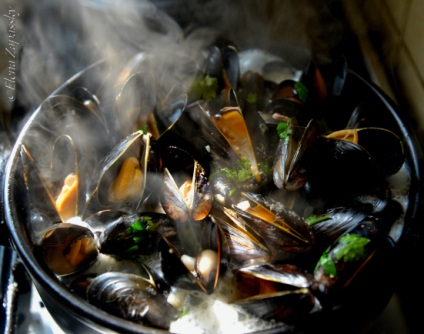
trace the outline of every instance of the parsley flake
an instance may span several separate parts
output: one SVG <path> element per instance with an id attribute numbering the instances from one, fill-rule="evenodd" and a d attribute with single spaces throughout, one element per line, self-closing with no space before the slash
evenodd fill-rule
<path id="1" fill-rule="evenodd" d="M 319 260 L 316 266 L 315 271 L 316 272 L 319 267 L 323 268 L 325 274 L 329 276 L 334 277 L 337 275 L 337 271 L 336 266 L 334 262 L 329 253 L 330 252 L 330 248 L 328 248 L 322 255 Z"/>
<path id="2" fill-rule="evenodd" d="M 340 245 L 334 251 L 337 260 L 343 259 L 345 262 L 349 262 L 358 261 L 366 257 L 365 246 L 371 241 L 368 238 L 353 234 L 348 234 L 340 238 Z"/>
<path id="3" fill-rule="evenodd" d="M 293 133 L 293 131 L 290 127 L 291 122 L 280 122 L 277 126 L 277 132 L 279 136 L 279 138 L 283 140 L 287 143 L 291 134 Z"/>
<path id="4" fill-rule="evenodd" d="M 225 167 L 220 169 L 220 172 L 224 174 L 225 176 L 226 177 L 232 181 L 237 184 L 245 181 L 249 179 L 254 176 L 253 175 L 251 169 L 251 165 L 248 159 L 242 159 L 237 162 L 237 164 L 232 169 Z"/>
<path id="5" fill-rule="evenodd" d="M 305 219 L 306 223 L 307 223 L 311 226 L 317 223 L 331 219 L 331 217 L 327 215 L 323 216 L 311 215 Z"/>
<path id="6" fill-rule="evenodd" d="M 219 89 L 218 85 L 218 81 L 217 78 L 209 77 L 211 76 L 206 75 L 206 76 L 198 78 L 194 83 L 192 87 L 192 91 L 197 95 L 199 99 L 203 99 L 207 101 L 209 101 L 216 97 L 218 89 Z"/>
<path id="7" fill-rule="evenodd" d="M 306 102 L 306 100 L 308 96 L 308 89 L 302 82 L 298 81 L 297 81 L 294 86 L 294 88 L 296 91 L 299 97 L 299 98 L 302 102 Z"/>

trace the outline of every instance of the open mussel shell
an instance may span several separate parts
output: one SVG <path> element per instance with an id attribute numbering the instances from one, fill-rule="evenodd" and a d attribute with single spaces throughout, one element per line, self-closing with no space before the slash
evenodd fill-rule
<path id="1" fill-rule="evenodd" d="M 56 209 L 56 202 L 54 197 L 47 182 L 48 178 L 45 176 L 47 172 L 42 173 L 42 172 L 36 164 L 36 162 L 26 146 L 21 144 L 20 152 L 20 156 L 23 169 L 24 182 L 28 192 L 32 199 L 32 206 L 34 211 L 43 216 L 48 217 L 47 224 L 50 226 L 56 223 L 62 222 L 62 219 Z"/>
<path id="2" fill-rule="evenodd" d="M 265 263 L 269 262 L 271 258 L 271 251 L 263 239 L 262 235 L 232 209 L 225 207 L 216 207 L 211 214 L 211 217 L 218 227 L 222 234 L 223 245 L 231 262 L 231 266 L 236 268 L 254 264 Z"/>
<path id="3" fill-rule="evenodd" d="M 80 101 L 74 97 L 62 95 L 54 95 L 45 101 L 40 107 L 41 117 L 28 130 L 27 135 L 22 142 L 21 158 L 28 177 L 26 179 L 27 187 L 35 189 L 40 187 L 44 187 L 43 196 L 34 196 L 43 200 L 35 201 L 43 207 L 41 202 L 49 198 L 44 207 L 50 203 L 53 197 L 53 209 L 56 205 L 57 196 L 72 183 L 73 190 L 68 194 L 75 199 L 69 203 L 69 211 L 61 220 L 65 220 L 80 213 L 87 180 L 91 177 L 92 173 L 100 158 L 108 148 L 107 139 L 108 129 L 102 121 L 102 115 L 88 108 Z M 65 184 L 66 177 L 71 174 L 75 177 L 74 181 Z M 37 179 L 31 178 L 29 174 L 38 175 Z"/>
<path id="4" fill-rule="evenodd" d="M 214 223 L 210 219 L 203 222 L 185 222 L 186 225 L 193 224 L 191 229 L 179 233 L 177 237 L 163 237 L 163 241 L 160 245 L 162 271 L 168 284 L 191 290 L 194 288 L 209 294 L 213 293 L 217 286 L 221 275 L 226 269 L 221 241 L 221 236 L 218 229 L 206 226 Z"/>
<path id="5" fill-rule="evenodd" d="M 297 323 L 303 319 L 313 310 L 316 299 L 308 289 L 297 289 L 295 290 L 288 290 L 262 295 L 255 296 L 234 302 L 234 304 L 239 306 L 249 313 L 263 319 L 269 320 L 282 321 L 289 324 Z"/>
<path id="6" fill-rule="evenodd" d="M 117 127 L 124 135 L 127 134 L 132 133 L 147 126 L 149 130 L 154 136 L 158 137 L 158 131 L 154 113 L 154 109 L 157 103 L 156 96 L 156 88 L 154 79 L 151 73 L 147 72 L 137 72 L 130 75 L 120 87 L 115 100 L 115 104 L 116 122 L 120 125 Z"/>
<path id="7" fill-rule="evenodd" d="M 53 195 L 55 199 L 56 208 L 63 221 L 65 221 L 70 218 L 78 216 L 80 209 L 84 207 L 84 197 L 79 195 L 84 193 L 84 186 L 86 178 L 83 173 L 79 168 L 79 157 L 73 139 L 68 135 L 58 137 L 54 143 L 52 150 L 51 167 L 51 182 L 53 186 Z"/>
<path id="8" fill-rule="evenodd" d="M 278 321 L 282 321 L 286 323 L 297 323 L 308 315 L 314 308 L 319 309 L 319 304 L 314 296 L 308 288 L 313 280 L 312 275 L 292 265 L 263 264 L 246 267 L 235 271 L 237 283 L 238 296 L 232 303 L 239 306 L 249 313 L 263 319 Z"/>
<path id="9" fill-rule="evenodd" d="M 265 243 L 271 251 L 273 261 L 286 259 L 294 257 L 299 254 L 306 253 L 311 250 L 314 243 L 314 237 L 309 226 L 304 219 L 295 212 L 286 208 L 281 204 L 269 198 L 265 198 L 259 194 L 247 193 L 242 193 L 245 200 L 234 206 L 235 211 L 254 229 L 261 235 Z"/>
<path id="10" fill-rule="evenodd" d="M 97 239 L 91 230 L 84 226 L 68 223 L 60 223 L 55 225 L 46 231 L 35 251 L 40 257 L 51 271 L 58 275 L 68 275 L 84 269 L 93 263 L 97 258 L 99 252 L 98 249 Z"/>
<path id="11" fill-rule="evenodd" d="M 316 242 L 316 246 L 326 248 L 339 238 L 339 237 L 365 220 L 372 221 L 381 233 L 389 235 L 392 228 L 404 213 L 404 209 L 401 203 L 395 199 L 387 188 L 383 187 L 380 189 L 376 188 L 374 193 L 359 194 L 348 201 L 343 201 L 343 205 L 335 207 L 328 207 L 324 209 L 319 209 L 313 214 L 306 218 L 315 236 Z M 396 239 L 396 233 L 392 236 Z"/>
<path id="12" fill-rule="evenodd" d="M 138 323 L 146 324 L 158 328 L 169 329 L 171 322 L 177 319 L 179 313 L 172 305 L 167 302 L 164 294 L 158 292 L 152 275 L 149 275 L 145 277 L 137 275 L 119 272 L 109 272 L 98 276 L 92 280 L 87 292 L 87 297 L 89 302 L 107 312 L 119 317 Z"/>
<path id="13" fill-rule="evenodd" d="M 156 141 L 167 128 L 179 117 L 186 105 L 188 97 L 185 92 L 198 67 L 191 56 L 180 50 L 173 53 L 172 60 L 163 55 L 157 54 L 153 55 L 148 52 L 141 52 L 132 58 L 119 75 L 115 85 L 116 97 L 114 104 L 114 111 L 117 117 L 116 130 L 123 135 L 142 129 L 147 129 Z"/>
<path id="14" fill-rule="evenodd" d="M 255 112 L 257 113 L 261 110 L 265 110 L 268 103 L 268 100 L 270 93 L 268 93 L 264 78 L 259 73 L 249 70 L 241 75 L 240 81 L 239 88 L 237 92 L 241 109 L 246 113 Z"/>
<path id="15" fill-rule="evenodd" d="M 149 168 L 150 146 L 151 135 L 142 131 L 138 131 L 128 136 L 115 146 L 108 156 L 105 157 L 100 163 L 95 174 L 97 178 L 92 184 L 84 215 L 87 216 L 97 211 L 108 209 L 119 208 L 125 211 L 133 212 L 139 208 L 144 200 Z"/>
<path id="16" fill-rule="evenodd" d="M 318 128 L 314 120 L 310 120 L 306 127 L 301 127 L 297 125 L 296 119 L 292 119 L 288 124 L 286 131 L 290 133 L 287 137 L 280 139 L 275 155 L 273 169 L 273 177 L 274 183 L 278 188 L 293 191 L 301 188 L 306 184 L 309 174 L 309 169 L 314 153 L 314 149 L 317 145 Z"/>
<path id="17" fill-rule="evenodd" d="M 175 221 L 180 223 L 191 220 L 202 220 L 208 215 L 213 203 L 213 195 L 206 172 L 198 161 L 194 160 L 188 153 L 183 150 L 176 147 L 168 147 L 166 150 L 166 155 L 162 155 L 164 167 L 164 182 L 161 200 L 162 206 L 165 212 Z"/>
<path id="18" fill-rule="evenodd" d="M 261 178 L 258 162 L 248 129 L 245 122 L 243 115 L 238 107 L 229 107 L 227 108 L 221 109 L 220 113 L 212 116 L 213 122 L 218 129 L 236 153 L 241 160 L 245 159 L 250 163 L 252 175 L 257 182 L 260 182 Z"/>

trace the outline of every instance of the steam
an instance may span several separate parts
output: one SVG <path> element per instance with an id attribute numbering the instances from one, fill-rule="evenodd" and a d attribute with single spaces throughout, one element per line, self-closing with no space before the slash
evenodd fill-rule
<path id="1" fill-rule="evenodd" d="M 21 42 L 20 56 L 17 66 L 18 73 L 17 98 L 11 118 L 16 120 L 29 114 L 50 94 L 65 81 L 88 66 L 102 59 L 106 59 L 114 69 L 122 68 L 137 54 L 148 51 L 154 59 L 159 59 L 164 67 L 180 68 L 179 73 L 187 68 L 187 56 L 197 60 L 218 37 L 234 40 L 240 49 L 261 49 L 280 56 L 297 67 L 303 67 L 315 50 L 326 55 L 341 38 L 337 21 L 328 20 L 328 9 L 324 4 L 329 1 L 302 0 L 294 1 L 259 0 L 239 1 L 211 0 L 159 0 L 155 1 L 139 0 L 120 1 L 108 0 L 81 0 L 77 1 L 55 0 L 15 0 L 19 18 L 18 34 Z M 324 26 L 319 20 L 327 18 Z M 177 63 L 178 59 L 183 60 L 182 64 Z"/>

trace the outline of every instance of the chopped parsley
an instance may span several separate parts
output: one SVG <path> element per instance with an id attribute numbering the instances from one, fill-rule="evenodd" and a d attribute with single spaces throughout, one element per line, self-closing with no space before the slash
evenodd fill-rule
<path id="1" fill-rule="evenodd" d="M 316 266 L 315 271 L 320 267 L 322 267 L 324 271 L 325 274 L 329 276 L 334 277 L 337 275 L 337 271 L 336 266 L 334 262 L 329 253 L 330 252 L 330 248 L 328 248 L 322 255 L 319 260 Z"/>
<path id="2" fill-rule="evenodd" d="M 145 124 L 140 130 L 145 134 L 149 132 L 149 128 L 148 124 Z"/>
<path id="3" fill-rule="evenodd" d="M 206 76 L 196 79 L 192 87 L 192 90 L 196 96 L 200 99 L 205 99 L 203 100 L 209 101 L 216 97 L 219 88 L 218 86 L 218 82 L 217 78 L 209 77 L 211 76 L 206 75 Z"/>
<path id="4" fill-rule="evenodd" d="M 253 92 L 249 92 L 246 97 L 246 101 L 250 104 L 255 104 L 257 101 L 257 94 Z"/>
<path id="5" fill-rule="evenodd" d="M 249 179 L 254 176 L 253 175 L 251 169 L 251 165 L 248 159 L 242 159 L 237 162 L 237 164 L 232 169 L 227 167 L 222 168 L 217 172 L 221 174 L 222 174 L 227 178 L 237 184 L 245 181 Z"/>
<path id="6" fill-rule="evenodd" d="M 127 235 L 131 236 L 134 243 L 127 251 L 128 254 L 136 251 L 139 249 L 139 245 L 145 240 L 146 233 L 155 231 L 155 224 L 150 216 L 142 216 L 137 219 L 127 228 L 126 233 Z"/>
<path id="7" fill-rule="evenodd" d="M 287 143 L 289 139 L 289 138 L 293 131 L 289 126 L 290 126 L 290 122 L 280 122 L 277 126 L 277 132 L 279 136 L 279 138 L 283 140 Z"/>
<path id="8" fill-rule="evenodd" d="M 182 317 L 187 316 L 190 312 L 190 308 L 186 305 L 184 305 L 181 311 L 181 315 L 180 316 Z"/>
<path id="9" fill-rule="evenodd" d="M 270 163 L 268 162 L 262 162 L 258 164 L 259 169 L 263 174 L 268 176 L 272 174 L 272 167 Z"/>
<path id="10" fill-rule="evenodd" d="M 344 236 L 339 241 L 341 245 L 334 250 L 335 255 L 337 260 L 343 259 L 345 263 L 346 262 L 358 261 L 366 257 L 365 247 L 370 241 L 370 239 L 353 234 L 348 234 Z"/>
<path id="11" fill-rule="evenodd" d="M 306 223 L 307 223 L 311 226 L 317 223 L 331 219 L 331 217 L 327 215 L 323 216 L 311 215 L 305 219 Z"/>
<path id="12" fill-rule="evenodd" d="M 298 81 L 297 81 L 294 86 L 295 89 L 298 95 L 300 100 L 303 102 L 305 102 L 308 96 L 308 89 L 302 82 Z"/>
<path id="13" fill-rule="evenodd" d="M 336 261 L 342 260 L 346 263 L 360 260 L 366 258 L 365 246 L 371 241 L 368 238 L 353 234 L 348 234 L 341 237 L 337 245 L 331 252 L 334 256 Z M 323 268 L 325 274 L 335 278 L 337 274 L 336 264 L 330 254 L 330 246 L 322 255 L 317 264 L 315 268 L 315 273 L 319 267 Z"/>

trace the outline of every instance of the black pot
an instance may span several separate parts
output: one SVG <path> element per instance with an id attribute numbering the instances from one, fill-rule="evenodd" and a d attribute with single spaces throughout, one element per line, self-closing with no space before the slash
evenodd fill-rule
<path id="1" fill-rule="evenodd" d="M 106 332 L 129 333 L 161 333 L 164 331 L 132 323 L 111 315 L 89 304 L 68 290 L 34 255 L 34 247 L 28 227 L 30 222 L 28 201 L 23 187 L 19 153 L 22 140 L 34 123 L 43 117 L 40 107 L 28 119 L 13 147 L 4 177 L 4 202 L 6 223 L 10 232 L 10 241 L 22 261 L 47 308 L 62 329 L 70 333 L 102 333 Z M 343 95 L 337 102 L 341 109 L 346 106 L 351 109 L 361 103 L 365 111 L 363 116 L 368 117 L 370 123 L 391 129 L 401 137 L 405 148 L 406 160 L 406 168 L 410 175 L 411 185 L 407 198 L 408 202 L 401 231 L 396 237 L 396 254 L 393 265 L 396 269 L 404 256 L 408 256 L 408 244 L 417 240 L 417 220 L 422 217 L 423 197 L 423 186 L 421 182 L 423 157 L 420 146 L 407 118 L 398 108 L 389 97 L 373 84 L 368 82 L 353 72 L 349 70 Z M 355 332 L 363 328 L 383 311 L 393 293 L 396 283 L 396 274 L 393 280 L 385 280 L 378 291 L 370 292 L 349 305 L 343 305 L 328 312 L 320 312 L 314 315 L 302 332 L 314 332 L 320 329 L 330 332 L 338 332 L 341 325 L 345 332 L 346 323 L 351 324 L 349 332 Z M 104 69 L 105 63 L 101 62 L 91 66 L 72 78 L 55 91 L 52 95 L 71 92 L 72 88 L 83 85 L 95 91 L 98 83 L 92 80 Z M 284 329 L 285 332 L 298 332 L 296 328 Z M 346 120 L 342 117 L 337 122 L 343 125 Z M 281 328 L 266 332 L 282 332 Z"/>

